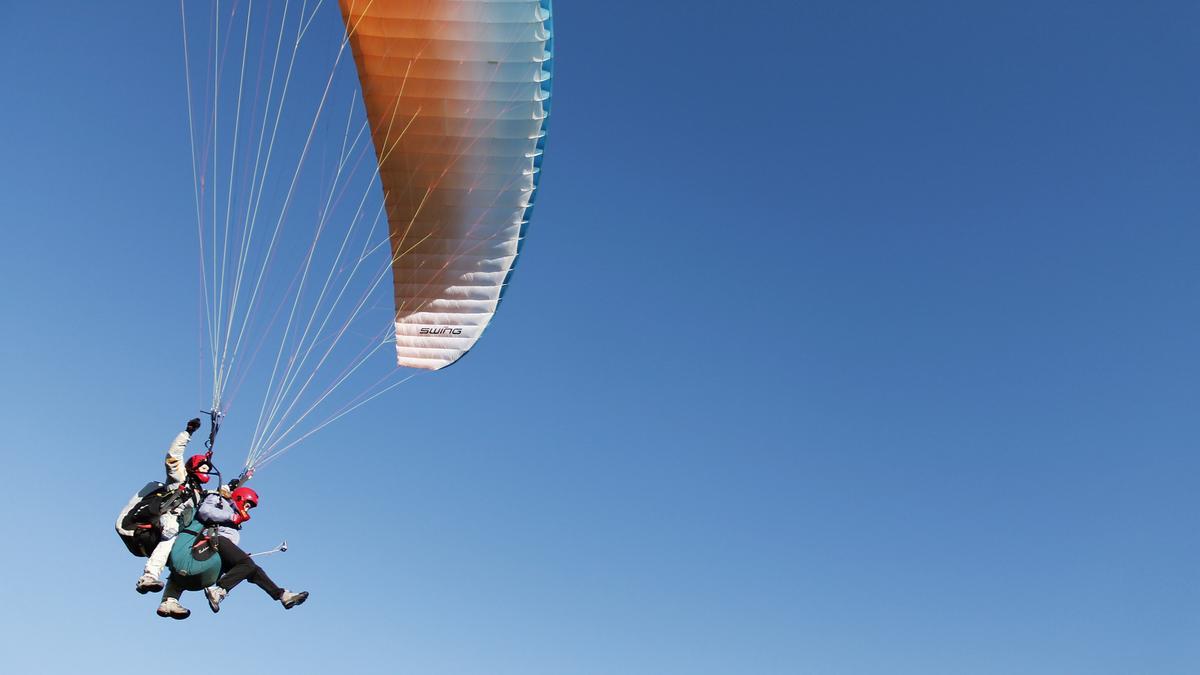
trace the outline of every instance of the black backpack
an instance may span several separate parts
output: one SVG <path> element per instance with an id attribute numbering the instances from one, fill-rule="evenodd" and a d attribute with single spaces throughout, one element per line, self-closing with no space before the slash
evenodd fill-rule
<path id="1" fill-rule="evenodd" d="M 162 532 L 159 519 L 164 511 L 164 502 L 171 494 L 162 483 L 150 482 L 138 494 L 142 499 L 126 514 L 121 523 L 122 529 L 132 531 L 132 535 L 119 535 L 131 553 L 137 557 L 148 557 L 160 541 Z"/>

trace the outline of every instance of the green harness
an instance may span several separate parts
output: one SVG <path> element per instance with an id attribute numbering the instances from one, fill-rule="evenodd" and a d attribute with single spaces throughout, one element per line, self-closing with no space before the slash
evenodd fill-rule
<path id="1" fill-rule="evenodd" d="M 187 591 L 199 591 L 214 584 L 220 576 L 221 568 L 221 560 L 216 548 L 216 540 L 217 536 L 215 528 L 206 531 L 198 520 L 192 519 L 177 535 L 170 554 L 168 566 L 172 573 L 171 580 Z"/>

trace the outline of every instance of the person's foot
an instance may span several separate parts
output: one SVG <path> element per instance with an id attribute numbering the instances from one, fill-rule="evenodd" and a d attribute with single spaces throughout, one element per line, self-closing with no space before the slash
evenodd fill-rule
<path id="1" fill-rule="evenodd" d="M 228 592 L 224 589 L 218 586 L 212 586 L 205 589 L 205 594 L 207 598 L 209 606 L 213 613 L 219 612 L 219 606 L 222 600 L 226 597 Z"/>
<path id="2" fill-rule="evenodd" d="M 187 619 L 190 615 L 190 610 L 184 608 L 175 598 L 166 598 L 160 605 L 157 610 L 157 614 L 162 617 L 180 620 Z"/>
<path id="3" fill-rule="evenodd" d="M 143 574 L 136 583 L 135 588 L 138 593 L 143 594 L 162 591 L 164 587 L 164 583 L 159 578 L 149 574 Z"/>
<path id="4" fill-rule="evenodd" d="M 285 590 L 280 598 L 280 601 L 283 605 L 285 609 L 290 609 L 306 601 L 309 595 L 308 592 L 293 593 Z"/>

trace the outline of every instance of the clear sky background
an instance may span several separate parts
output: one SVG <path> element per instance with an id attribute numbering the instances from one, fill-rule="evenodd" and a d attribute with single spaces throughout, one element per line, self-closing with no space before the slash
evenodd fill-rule
<path id="1" fill-rule="evenodd" d="M 316 436 L 255 479 L 263 501 L 243 539 L 253 551 L 287 538 L 293 550 L 264 563 L 282 585 L 313 592 L 307 605 L 286 613 L 254 587 L 239 588 L 216 617 L 191 593 L 192 619 L 177 623 L 154 616 L 155 600 L 132 591 L 140 567 L 110 530 L 128 494 L 159 474 L 166 443 L 205 402 L 197 376 L 197 261 L 178 6 L 170 2 L 0 2 L 0 373 L 0 432 L 6 529 L 0 548 L 0 671 L 122 673 L 141 667 L 238 668 L 247 672 L 535 675 L 1182 674 L 1200 671 L 1197 411 L 1200 407 L 1200 88 L 1200 8 L 1194 2 L 762 2 L 558 2 L 552 134 L 536 216 L 515 283 L 489 333 L 462 365 L 417 379 Z M 334 3 L 326 1 L 316 27 L 337 32 Z M 248 420 L 227 421 L 232 446 Z"/>

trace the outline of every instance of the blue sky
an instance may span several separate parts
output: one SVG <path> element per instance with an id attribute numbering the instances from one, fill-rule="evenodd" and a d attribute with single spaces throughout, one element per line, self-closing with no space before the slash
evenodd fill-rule
<path id="1" fill-rule="evenodd" d="M 556 75 L 550 145 L 535 219 L 515 283 L 487 337 L 462 365 L 411 382 L 315 436 L 255 479 L 264 501 L 243 539 L 254 550 L 288 539 L 293 550 L 265 564 L 282 585 L 312 591 L 310 603 L 286 613 L 252 587 L 240 588 L 215 618 L 194 595 L 188 622 L 166 622 L 131 588 L 140 568 L 111 532 L 112 518 L 133 490 L 158 475 L 166 442 L 205 401 L 198 375 L 198 278 L 178 7 L 172 3 L 7 3 L 0 6 L 0 192 L 2 196 L 0 410 L 9 533 L 0 547 L 0 667 L 9 672 L 127 672 L 131 653 L 174 659 L 199 652 L 261 672 L 562 674 L 1184 674 L 1200 668 L 1197 512 L 1200 290 L 1197 180 L 1200 176 L 1200 8 L 1186 2 L 832 3 L 765 2 L 748 9 L 721 2 L 556 2 Z M 232 415 L 225 432 L 234 447 L 250 421 Z M 332 3 L 315 26 L 337 36 Z"/>

